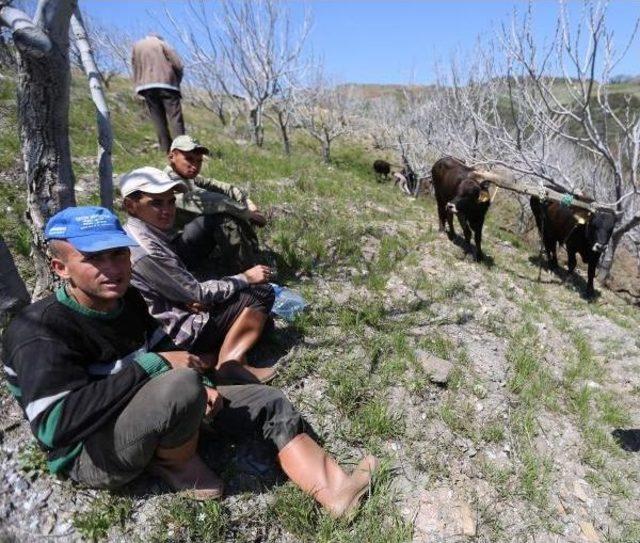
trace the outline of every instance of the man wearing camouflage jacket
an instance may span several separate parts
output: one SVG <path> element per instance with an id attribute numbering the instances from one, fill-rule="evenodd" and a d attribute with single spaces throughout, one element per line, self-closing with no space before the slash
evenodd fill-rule
<path id="1" fill-rule="evenodd" d="M 209 155 L 209 149 L 188 134 L 174 138 L 168 156 L 169 164 L 164 171 L 173 180 L 182 182 L 188 187 L 185 192 L 176 195 L 176 226 L 184 229 L 183 237 L 187 241 L 184 252 L 177 246 L 177 252 L 189 266 L 195 268 L 203 266 L 210 269 L 212 265 L 223 275 L 236 274 L 258 264 L 265 264 L 265 258 L 260 249 L 258 239 L 252 225 L 263 226 L 267 223 L 266 218 L 249 198 L 245 190 L 227 183 L 199 175 L 202 167 L 204 155 Z"/>

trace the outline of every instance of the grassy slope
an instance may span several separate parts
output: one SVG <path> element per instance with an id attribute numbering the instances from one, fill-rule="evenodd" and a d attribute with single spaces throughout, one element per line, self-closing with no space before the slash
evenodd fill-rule
<path id="1" fill-rule="evenodd" d="M 302 291 L 313 308 L 292 327 L 268 338 L 266 349 L 286 353 L 279 382 L 342 462 L 353 462 L 363 449 L 378 453 L 385 463 L 371 498 L 351 527 L 331 521 L 290 484 L 264 489 L 267 499 L 253 493 L 236 495 L 220 504 L 192 505 L 166 495 L 135 499 L 97 492 L 81 497 L 81 510 L 73 519 L 76 531 L 88 538 L 117 537 L 124 532 L 143 540 L 172 541 L 192 540 L 329 541 L 405 541 L 429 535 L 430 519 L 420 517 L 421 507 L 442 487 L 472 507 L 478 535 L 488 541 L 515 541 L 534 533 L 541 537 L 580 532 L 583 521 L 594 525 L 612 541 L 633 541 L 639 531 L 636 459 L 613 444 L 611 429 L 637 423 L 628 413 L 638 412 L 638 386 L 629 390 L 637 374 L 622 371 L 625 364 L 638 356 L 640 345 L 625 340 L 639 325 L 639 313 L 605 291 L 596 304 L 586 304 L 574 287 L 545 272 L 537 284 L 537 268 L 528 260 L 538 249 L 500 227 L 513 219 L 515 210 L 508 197 L 501 196 L 489 215 L 484 239 L 494 265 L 475 265 L 438 233 L 431 199 L 408 200 L 388 185 L 375 184 L 370 173 L 371 154 L 356 144 L 336 144 L 333 164 L 323 165 L 312 142 L 297 137 L 292 158 L 283 157 L 275 142 L 259 150 L 226 137 L 210 116 L 187 108 L 187 124 L 214 152 L 203 173 L 250 187 L 252 198 L 273 214 L 271 223 L 260 235 L 279 255 L 280 280 Z M 114 168 L 118 173 L 143 165 L 163 165 L 163 158 L 152 146 L 154 135 L 141 107 L 133 103 L 127 82 L 116 81 L 110 95 L 115 135 Z M 73 86 L 72 147 L 78 177 L 90 175 L 95 165 L 94 118 L 83 80 L 76 79 Z M 447 390 L 432 386 L 420 365 L 417 349 L 451 360 L 455 368 Z M 0 133 L 0 164 L 6 168 L 17 145 L 15 135 L 6 125 Z M 562 490 L 575 478 L 586 481 L 592 504 L 575 503 Z M 0 225 L 15 251 L 20 253 L 20 215 L 15 214 Z M 20 208 L 20 190 L 0 184 L 2 204 Z M 215 466 L 233 480 L 234 466 Z M 95 194 L 80 193 L 79 201 L 95 201 Z M 295 338 L 293 349 L 282 346 L 290 337 Z M 149 527 L 136 522 L 148 518 Z"/>

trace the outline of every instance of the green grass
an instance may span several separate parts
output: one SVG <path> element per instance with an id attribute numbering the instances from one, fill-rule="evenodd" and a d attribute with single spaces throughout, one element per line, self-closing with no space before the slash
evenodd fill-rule
<path id="1" fill-rule="evenodd" d="M 35 441 L 30 441 L 18 454 L 18 463 L 22 471 L 33 476 L 38 476 L 47 472 L 46 455 Z"/>
<path id="2" fill-rule="evenodd" d="M 225 541 L 225 534 L 233 527 L 227 510 L 221 502 L 213 500 L 202 502 L 196 502 L 180 497 L 174 497 L 162 506 L 159 516 L 158 527 L 154 530 L 151 540 L 155 543 L 168 543 L 178 541 L 197 541 L 215 543 Z"/>
<path id="3" fill-rule="evenodd" d="M 302 133 L 294 134 L 292 157 L 284 156 L 274 130 L 267 126 L 267 141 L 262 150 L 238 140 L 245 136 L 242 125 L 229 135 L 208 113 L 197 114 L 191 106 L 185 108 L 189 129 L 213 150 L 202 174 L 249 188 L 253 199 L 273 215 L 267 227 L 259 231 L 260 239 L 277 253 L 278 281 L 300 290 L 311 305 L 284 333 L 294 343 L 274 385 L 285 388 L 296 405 L 313 416 L 315 429 L 327 439 L 327 447 L 350 455 L 365 450 L 390 456 L 374 484 L 372 494 L 352 523 L 331 520 L 314 500 L 289 483 L 264 490 L 263 497 L 250 493 L 203 505 L 172 497 L 161 501 L 152 541 L 221 541 L 396 542 L 412 540 L 411 518 L 400 515 L 403 496 L 395 493 L 393 481 L 406 476 L 388 467 L 407 461 L 407 473 L 416 473 L 424 488 L 449 483 L 454 466 L 461 461 L 478 467 L 499 502 L 526 508 L 531 528 L 551 526 L 550 497 L 558 491 L 553 454 L 542 446 L 540 417 L 560 417 L 580 430 L 579 457 L 587 479 L 600 495 L 627 501 L 635 496 L 633 473 L 611 467 L 625 458 L 611 437 L 611 429 L 630 425 L 625 401 L 608 392 L 606 367 L 588 335 L 562 314 L 566 307 L 606 317 L 634 333 L 640 323 L 637 308 L 609 302 L 606 296 L 589 306 L 566 288 L 550 295 L 549 289 L 564 287 L 534 282 L 538 270 L 527 260 L 538 248 L 510 231 L 518 209 L 503 192 L 490 212 L 485 230 L 486 250 L 495 260 L 494 267 L 476 266 L 437 231 L 433 199 L 408 200 L 387 184 L 374 183 L 370 167 L 372 155 L 363 143 L 343 141 L 335 146 L 331 165 L 323 164 L 316 144 Z M 115 137 L 113 160 L 117 174 L 142 165 L 164 166 L 165 158 L 154 146 L 155 136 L 142 105 L 133 99 L 129 81 L 115 80 L 109 93 Z M 134 505 L 122 498 L 102 494 L 73 519 L 79 534 L 87 540 L 129 536 Z M 95 176 L 96 141 L 94 112 L 84 78 L 77 78 L 72 87 L 71 136 L 76 175 Z M 21 185 L 0 184 L 0 203 L 13 209 L 0 215 L 0 229 L 21 263 L 29 263 L 30 234 L 24 223 L 25 193 Z M 507 378 L 499 389 L 492 376 L 480 372 L 477 356 L 502 357 L 503 350 L 481 354 L 466 342 L 487 334 L 506 344 Z M 479 516 L 479 539 L 495 541 L 511 538 L 513 527 L 501 524 L 499 506 L 471 497 Z M 454 363 L 446 389 L 431 385 L 416 358 L 419 349 Z M 14 167 L 19 150 L 14 115 L 10 107 L 5 118 L 13 130 L 0 130 L 0 168 Z M 450 444 L 461 437 L 479 450 L 510 451 L 492 463 L 484 453 L 471 457 Z M 26 473 L 44 470 L 44 458 L 30 445 L 23 460 Z M 565 344 L 559 354 L 544 345 L 559 332 Z M 0 81 L 0 101 L 13 100 L 12 84 Z M 632 541 L 640 526 L 623 520 L 631 536 L 610 541 Z M 239 475 L 232 461 L 221 470 L 228 480 Z M 623 357 L 621 344 L 610 341 L 607 352 Z M 409 288 L 408 297 L 396 295 L 396 281 Z M 273 334 L 274 350 L 291 346 Z M 340 303 L 333 286 L 350 291 Z M 489 413 L 497 394 L 504 396 L 495 413 Z M 97 195 L 84 193 L 78 201 L 95 201 Z M 403 456 L 395 456 L 391 444 L 398 443 Z M 547 325 L 549 336 L 539 332 Z"/>
<path id="4" fill-rule="evenodd" d="M 87 540 L 94 541 L 98 541 L 104 539 L 111 528 L 123 528 L 125 524 L 129 519 L 133 510 L 133 499 L 126 497 L 122 497 L 107 493 L 102 493 L 91 502 L 88 509 L 80 512 L 76 512 L 73 517 L 73 526 L 81 536 Z"/>
<path id="5" fill-rule="evenodd" d="M 354 543 L 399 543 L 411 540 L 412 532 L 411 523 L 401 518 L 395 509 L 395 497 L 391 487 L 393 473 L 385 463 L 374 477 L 371 494 L 358 513 L 352 523 L 341 520 L 334 520 L 324 513 L 314 501 L 289 483 L 278 490 L 274 504 L 270 507 L 269 516 L 287 532 L 292 534 L 302 542 L 315 543 L 331 543 L 335 542 Z"/>

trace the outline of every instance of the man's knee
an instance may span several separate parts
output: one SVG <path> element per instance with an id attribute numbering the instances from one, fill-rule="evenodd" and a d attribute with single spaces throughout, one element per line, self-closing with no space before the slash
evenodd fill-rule
<path id="1" fill-rule="evenodd" d="M 201 380 L 197 372 L 191 369 L 173 369 L 156 379 L 163 379 L 158 384 L 155 396 L 155 408 L 162 412 L 166 413 L 170 423 L 175 423 L 183 420 L 201 417 L 205 409 L 206 397 Z"/>
<path id="2" fill-rule="evenodd" d="M 246 296 L 249 297 L 249 301 L 247 302 L 246 307 L 268 314 L 271 312 L 275 299 L 275 293 L 271 285 L 266 284 L 264 285 L 253 285 L 246 291 Z"/>

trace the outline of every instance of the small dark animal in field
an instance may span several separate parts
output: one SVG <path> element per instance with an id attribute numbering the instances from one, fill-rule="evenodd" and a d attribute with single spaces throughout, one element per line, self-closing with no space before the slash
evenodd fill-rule
<path id="1" fill-rule="evenodd" d="M 391 170 L 391 165 L 389 162 L 382 160 L 375 160 L 373 164 L 373 168 L 377 179 L 379 183 L 384 179 L 388 179 L 389 174 Z"/>
<path id="2" fill-rule="evenodd" d="M 445 220 L 449 226 L 449 235 L 452 239 L 455 235 L 452 216 L 456 214 L 463 230 L 465 241 L 470 246 L 472 230 L 473 231 L 476 250 L 475 259 L 480 262 L 483 258 L 481 246 L 484 219 L 490 204 L 489 186 L 490 182 L 481 176 L 483 175 L 454 157 L 445 157 L 438 160 L 432 167 L 432 184 L 437 204 L 440 231 L 445 231 Z"/>
<path id="3" fill-rule="evenodd" d="M 618 216 L 612 211 L 600 210 L 593 213 L 583 209 L 564 206 L 560 203 L 547 201 L 541 202 L 537 196 L 531 196 L 530 204 L 536 223 L 539 232 L 544 245 L 548 264 L 551 269 L 558 269 L 558 264 L 556 250 L 558 244 L 565 246 L 568 257 L 568 272 L 572 274 L 576 266 L 576 253 L 580 254 L 583 261 L 588 266 L 586 295 L 591 298 L 594 294 L 594 281 L 595 273 L 599 260 L 606 249 Z M 579 196 L 582 201 L 588 202 L 593 201 Z"/>

